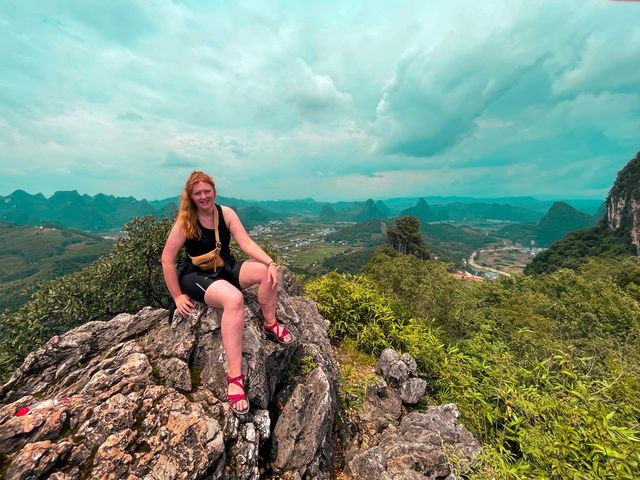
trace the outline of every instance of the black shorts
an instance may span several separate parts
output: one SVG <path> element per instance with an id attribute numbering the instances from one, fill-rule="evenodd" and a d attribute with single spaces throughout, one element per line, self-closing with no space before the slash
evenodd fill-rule
<path id="1" fill-rule="evenodd" d="M 207 273 L 199 269 L 195 270 L 193 267 L 185 269 L 181 274 L 179 280 L 181 291 L 192 299 L 204 303 L 204 295 L 208 287 L 216 281 L 221 280 L 226 280 L 240 290 L 242 289 L 240 285 L 239 277 L 240 271 L 243 261 L 236 261 L 233 265 L 225 264 L 223 268 L 217 273 Z"/>

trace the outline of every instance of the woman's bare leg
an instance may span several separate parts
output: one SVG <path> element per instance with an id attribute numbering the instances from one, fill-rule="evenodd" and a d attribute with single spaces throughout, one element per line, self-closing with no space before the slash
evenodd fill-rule
<path id="1" fill-rule="evenodd" d="M 222 343 L 227 359 L 229 376 L 234 377 L 241 376 L 243 331 L 244 327 L 244 300 L 241 292 L 229 282 L 222 280 L 218 280 L 209 286 L 205 293 L 205 301 L 207 305 L 223 308 L 221 324 Z M 230 384 L 228 388 L 228 394 L 240 394 L 244 393 L 238 385 Z M 236 404 L 235 409 L 242 410 L 247 409 L 247 403 L 244 399 Z"/>
<path id="2" fill-rule="evenodd" d="M 241 268 L 239 275 L 240 284 L 243 289 L 253 285 L 258 284 L 258 300 L 261 306 L 265 325 L 271 325 L 277 321 L 276 316 L 277 290 L 272 284 L 268 282 L 267 267 L 261 263 L 249 260 L 244 262 Z M 285 344 L 291 342 L 293 337 L 289 334 L 284 337 Z"/>

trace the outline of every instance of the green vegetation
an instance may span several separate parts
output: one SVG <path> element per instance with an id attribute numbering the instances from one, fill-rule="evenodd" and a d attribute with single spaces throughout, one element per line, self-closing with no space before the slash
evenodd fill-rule
<path id="1" fill-rule="evenodd" d="M 324 261 L 344 251 L 345 247 L 341 247 L 325 242 L 318 242 L 306 245 L 298 249 L 292 248 L 287 252 L 288 264 L 292 271 L 296 273 L 303 273 L 312 272 Z"/>
<path id="2" fill-rule="evenodd" d="M 536 239 L 538 224 L 536 223 L 511 223 L 501 227 L 500 229 L 495 232 L 495 236 L 499 238 L 510 240 L 511 242 L 518 243 L 526 247 L 530 246 L 530 242 Z"/>
<path id="3" fill-rule="evenodd" d="M 475 250 L 493 243 L 499 240 L 496 236 L 486 231 L 488 229 L 473 228 L 466 225 L 454 225 L 447 223 L 430 223 L 421 225 L 421 232 L 431 253 L 441 261 L 452 262 L 460 268 L 463 264 L 462 260 L 468 258 L 471 253 Z"/>
<path id="4" fill-rule="evenodd" d="M 96 235 L 63 228 L 45 227 L 29 227 L 0 222 L 0 311 L 16 309 L 26 302 L 33 292 L 44 282 L 82 268 L 106 253 L 111 249 L 113 242 Z"/>
<path id="5" fill-rule="evenodd" d="M 374 254 L 374 250 L 370 248 L 369 249 L 350 251 L 346 251 L 330 257 L 323 260 L 317 272 L 315 270 L 314 273 L 321 274 L 327 273 L 331 271 L 335 271 L 339 273 L 357 273 L 370 261 Z"/>
<path id="6" fill-rule="evenodd" d="M 353 356 L 365 358 L 364 367 L 342 364 L 340 400 L 343 409 L 358 409 L 371 379 L 371 359 L 388 346 L 410 354 L 418 361 L 420 375 L 427 381 L 431 402 L 456 402 L 464 423 L 484 444 L 484 456 L 470 477 L 481 479 L 633 479 L 640 466 L 640 260 L 635 257 L 590 259 L 576 251 L 574 270 L 560 269 L 535 276 L 518 276 L 503 281 L 468 284 L 453 280 L 443 263 L 424 259 L 424 245 L 416 241 L 417 223 L 402 219 L 390 231 L 390 244 L 375 253 L 359 275 L 332 273 L 307 281 L 306 293 L 317 301 L 321 313 L 331 321 L 330 336 Z M 127 235 L 114 244 L 112 251 L 85 269 L 44 284 L 28 303 L 12 314 L 0 314 L 0 374 L 4 381 L 26 355 L 51 337 L 90 320 L 105 319 L 121 312 L 134 312 L 144 306 L 164 306 L 168 303 L 159 260 L 170 223 L 147 217 L 131 221 L 125 228 Z M 311 357 L 301 357 L 296 367 L 296 374 L 306 374 L 316 366 Z M 592 228 L 593 239 L 582 242 L 595 252 L 605 237 Z M 273 245 L 264 246 L 277 261 Z M 418 255 L 401 255 L 398 251 L 414 252 Z M 373 222 L 381 233 L 382 222 Z"/>
<path id="7" fill-rule="evenodd" d="M 622 230 L 617 232 L 611 232 L 606 226 L 601 224 L 595 227 L 571 233 L 555 243 L 548 249 L 537 255 L 530 264 L 525 267 L 524 274 L 533 274 L 550 273 L 561 268 L 577 269 L 590 258 L 624 258 L 635 253 L 635 249 L 630 242 L 629 231 Z"/>
<path id="8" fill-rule="evenodd" d="M 395 250 L 402 254 L 408 254 L 424 260 L 430 258 L 424 240 L 420 234 L 419 226 L 420 222 L 416 217 L 408 216 L 396 218 L 395 226 L 388 228 L 385 244 L 390 246 Z"/>
<path id="9" fill-rule="evenodd" d="M 364 247 L 376 247 L 382 244 L 385 238 L 387 227 L 385 222 L 375 219 L 372 219 L 344 227 L 338 231 L 325 237 L 325 240 L 329 242 L 345 242 L 351 244 L 358 244 Z"/>
<path id="10" fill-rule="evenodd" d="M 553 274 L 469 285 L 451 281 L 443 265 L 409 256 L 388 256 L 379 253 L 360 276 L 329 274 L 308 282 L 305 292 L 318 302 L 320 312 L 332 322 L 330 332 L 335 341 L 351 340 L 359 350 L 376 355 L 388 346 L 416 357 L 420 375 L 428 381 L 430 397 L 437 402 L 454 402 L 459 406 L 464 424 L 484 443 L 484 456 L 471 478 L 534 479 L 544 478 L 633 479 L 640 466 L 640 379 L 640 261 L 636 258 L 615 262 L 590 260 L 579 271 L 559 270 Z"/>
<path id="11" fill-rule="evenodd" d="M 317 364 L 313 356 L 309 354 L 302 356 L 298 354 L 293 356 L 289 364 L 289 376 L 290 382 L 298 376 L 305 376 L 309 374 L 317 368 Z"/>

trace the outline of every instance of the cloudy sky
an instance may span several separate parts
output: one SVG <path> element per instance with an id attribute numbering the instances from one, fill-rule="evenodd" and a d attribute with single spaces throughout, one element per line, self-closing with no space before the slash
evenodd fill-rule
<path id="1" fill-rule="evenodd" d="M 0 196 L 19 188 L 48 195 L 59 189 L 156 199 L 177 195 L 191 169 L 202 169 L 215 176 L 221 195 L 250 199 L 315 198 L 319 200 L 343 200 L 425 195 L 536 196 L 543 198 L 604 198 L 618 171 L 640 150 L 640 3 L 599 0 L 451 0 L 389 1 L 39 0 L 0 0 Z"/>

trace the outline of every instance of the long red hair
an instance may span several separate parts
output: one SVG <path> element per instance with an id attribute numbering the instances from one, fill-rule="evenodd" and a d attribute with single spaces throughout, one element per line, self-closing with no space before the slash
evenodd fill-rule
<path id="1" fill-rule="evenodd" d="M 193 188 L 197 183 L 202 182 L 210 184 L 214 190 L 214 200 L 216 192 L 215 184 L 211 176 L 201 171 L 193 171 L 187 180 L 181 196 L 180 204 L 176 221 L 181 227 L 186 237 L 191 239 L 200 237 L 202 233 L 197 221 L 197 208 L 191 197 Z"/>

